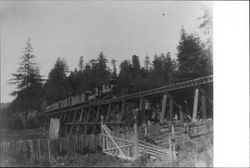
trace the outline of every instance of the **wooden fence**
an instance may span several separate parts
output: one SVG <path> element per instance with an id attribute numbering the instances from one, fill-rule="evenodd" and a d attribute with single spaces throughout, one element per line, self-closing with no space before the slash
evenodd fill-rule
<path id="1" fill-rule="evenodd" d="M 49 159 L 48 148 L 48 141 L 46 137 L 32 138 L 22 137 L 24 138 L 18 137 L 19 138 L 13 137 L 9 138 L 11 137 L 5 138 L 6 137 L 1 137 L 0 142 L 0 163 L 3 163 L 7 157 L 15 158 L 17 160 L 27 161 L 30 160 L 47 160 Z"/>
<path id="2" fill-rule="evenodd" d="M 99 134 L 95 135 L 82 135 L 76 136 L 60 137 L 54 141 L 50 141 L 47 136 L 31 137 L 20 136 L 16 137 L 15 136 L 9 137 L 0 137 L 0 163 L 3 163 L 8 156 L 17 160 L 26 161 L 45 161 L 45 160 L 49 161 L 51 157 L 63 156 L 67 154 L 72 155 L 79 153 L 83 153 L 96 152 L 100 146 L 102 142 L 100 138 Z"/>
<path id="3" fill-rule="evenodd" d="M 0 136 L 0 164 L 4 160 L 6 156 L 21 160 L 27 160 L 31 161 L 38 160 L 48 160 L 52 157 L 61 156 L 68 154 L 73 155 L 77 153 L 82 153 L 95 152 L 102 148 L 104 152 L 113 156 L 117 156 L 121 150 L 128 159 L 135 159 L 142 154 L 147 153 L 155 156 L 166 157 L 175 157 L 176 153 L 175 149 L 175 145 L 181 142 L 209 134 L 213 132 L 213 120 L 209 119 L 202 121 L 198 121 L 194 123 L 183 123 L 178 125 L 166 126 L 149 126 L 148 129 L 149 136 L 153 141 L 155 143 L 145 140 L 143 128 L 133 128 L 123 129 L 123 132 L 116 130 L 111 131 L 107 128 L 105 133 L 94 135 L 77 135 L 64 137 L 60 137 L 54 141 L 49 141 L 48 136 L 38 134 L 25 136 L 25 135 L 18 134 L 18 136 Z M 138 132 L 134 131 L 138 129 Z"/>
<path id="4" fill-rule="evenodd" d="M 123 159 L 130 160 L 134 160 L 138 157 L 136 155 L 137 150 L 135 147 L 136 139 L 136 135 L 135 137 L 134 131 L 128 130 L 124 132 L 119 132 L 118 130 L 112 131 L 108 130 L 110 129 L 104 124 L 102 126 L 102 142 L 103 140 L 102 146 L 103 152 L 107 154 L 112 156 L 116 156 Z"/>

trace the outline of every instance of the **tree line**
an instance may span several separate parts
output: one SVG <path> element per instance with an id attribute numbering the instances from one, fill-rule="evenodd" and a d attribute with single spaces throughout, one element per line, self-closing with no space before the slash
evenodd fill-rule
<path id="1" fill-rule="evenodd" d="M 202 42 L 199 36 L 195 34 L 187 34 L 183 27 L 180 34 L 180 40 L 177 46 L 176 60 L 170 52 L 157 54 L 154 55 L 153 60 L 147 55 L 142 59 L 137 55 L 132 55 L 130 59 L 123 60 L 120 64 L 118 70 L 115 58 L 109 61 L 102 51 L 96 59 L 92 59 L 85 63 L 84 57 L 80 56 L 78 66 L 71 72 L 64 58 L 58 57 L 53 67 L 49 73 L 47 79 L 40 75 L 38 64 L 35 61 L 35 57 L 33 54 L 33 50 L 30 39 L 28 40 L 17 72 L 12 74 L 13 78 L 9 82 L 14 85 L 15 83 L 17 90 L 10 94 L 16 97 L 7 108 L 1 110 L 1 127 L 10 128 L 33 128 L 39 124 L 39 117 L 36 122 L 32 119 L 28 120 L 29 116 L 36 111 L 36 115 L 41 116 L 47 106 L 55 102 L 70 96 L 78 94 L 88 90 L 92 91 L 95 87 L 107 84 L 110 77 L 116 80 L 116 86 L 115 95 L 120 96 L 136 92 L 154 88 L 178 82 L 212 74 L 212 46 L 211 39 L 208 37 L 208 41 Z M 111 66 L 107 65 L 111 62 Z M 20 118 L 24 118 L 24 122 Z"/>

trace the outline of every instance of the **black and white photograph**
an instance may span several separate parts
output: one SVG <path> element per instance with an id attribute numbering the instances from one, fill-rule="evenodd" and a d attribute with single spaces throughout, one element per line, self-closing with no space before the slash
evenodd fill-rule
<path id="1" fill-rule="evenodd" d="M 0 3 L 0 40 L 1 74 L 0 149 L 0 167 L 70 167 L 74 166 L 79 167 L 206 167 L 223 166 L 223 164 L 214 164 L 215 149 L 214 144 L 218 142 L 215 136 L 218 120 L 223 126 L 223 120 L 227 120 L 227 115 L 223 119 L 215 117 L 221 112 L 213 106 L 222 103 L 216 99 L 217 94 L 221 95 L 221 90 L 214 87 L 218 80 L 214 80 L 221 64 L 226 64 L 226 60 L 215 65 L 214 62 L 220 58 L 214 51 L 216 41 L 214 25 L 214 1 L 120 1 L 56 0 L 52 1 L 38 0 L 2 1 Z M 236 144 L 228 144 L 228 148 L 241 143 L 240 139 Z M 230 135 L 237 137 L 236 132 L 232 131 Z M 243 166 L 248 166 L 242 156 Z M 233 80 L 241 76 L 229 77 Z M 250 149 L 248 144 L 248 154 L 248 158 Z M 228 115 L 237 115 L 223 112 Z"/>

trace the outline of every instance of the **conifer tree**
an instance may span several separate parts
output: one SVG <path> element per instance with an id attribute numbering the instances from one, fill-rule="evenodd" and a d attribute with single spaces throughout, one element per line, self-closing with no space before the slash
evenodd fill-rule
<path id="1" fill-rule="evenodd" d="M 30 38 L 28 38 L 24 52 L 24 53 L 21 58 L 21 62 L 17 71 L 17 73 L 13 73 L 12 75 L 14 78 L 10 80 L 10 83 L 13 84 L 17 85 L 17 90 L 13 92 L 12 91 L 12 95 L 17 96 L 15 100 L 12 102 L 12 106 L 16 107 L 13 109 L 17 109 L 21 112 L 24 112 L 25 116 L 25 128 L 27 128 L 27 121 L 28 111 L 34 110 L 38 110 L 40 101 L 39 98 L 41 94 L 42 86 L 42 76 L 40 75 L 39 68 L 37 64 L 34 60 L 35 56 L 33 54 L 33 49 L 32 47 Z"/>

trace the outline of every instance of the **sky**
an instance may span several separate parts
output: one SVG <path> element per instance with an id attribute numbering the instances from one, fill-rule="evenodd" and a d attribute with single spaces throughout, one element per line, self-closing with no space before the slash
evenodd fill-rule
<path id="1" fill-rule="evenodd" d="M 211 8 L 212 2 L 204 1 L 133 1 L 51 1 L 0 1 L 0 20 L 1 48 L 0 52 L 1 56 L 1 102 L 11 102 L 15 97 L 9 95 L 17 86 L 11 85 L 7 81 L 12 78 L 11 74 L 17 71 L 28 37 L 31 37 L 31 43 L 34 49 L 35 60 L 39 65 L 41 74 L 46 78 L 49 72 L 53 67 L 58 57 L 64 57 L 71 71 L 78 66 L 79 56 L 84 56 L 85 63 L 94 58 L 97 58 L 100 52 L 104 53 L 110 63 L 111 59 L 117 60 L 117 68 L 121 61 L 127 59 L 131 59 L 132 54 L 138 55 L 142 65 L 146 55 L 148 55 L 152 61 L 155 54 L 171 52 L 172 56 L 176 58 L 176 47 L 180 38 L 180 29 L 183 26 L 187 33 L 196 33 L 203 37 L 202 31 L 198 27 L 200 22 L 197 18 L 202 16 L 204 6 Z"/>

